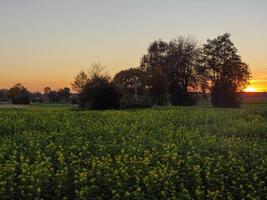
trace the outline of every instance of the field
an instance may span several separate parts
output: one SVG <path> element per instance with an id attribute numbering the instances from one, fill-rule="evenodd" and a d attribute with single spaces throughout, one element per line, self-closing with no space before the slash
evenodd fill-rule
<path id="1" fill-rule="evenodd" d="M 74 108 L 53 106 L 47 107 L 34 106 L 18 108 L 0 108 L 0 199 L 265 199 L 267 195 L 267 103 L 246 103 L 242 109 L 216 109 L 205 107 L 179 108 L 159 108 L 139 110 L 117 111 L 78 111 Z"/>

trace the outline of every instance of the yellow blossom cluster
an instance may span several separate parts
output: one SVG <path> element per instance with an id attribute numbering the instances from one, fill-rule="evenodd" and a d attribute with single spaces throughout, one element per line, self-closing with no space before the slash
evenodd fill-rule
<path id="1" fill-rule="evenodd" d="M 224 109 L 184 108 L 168 108 L 127 111 L 104 111 L 100 112 L 90 111 L 79 112 L 71 110 L 40 108 L 29 108 L 25 109 L 0 109 L 0 199 L 129 199 L 264 199 L 267 195 L 267 121 L 258 115 L 238 110 Z"/>

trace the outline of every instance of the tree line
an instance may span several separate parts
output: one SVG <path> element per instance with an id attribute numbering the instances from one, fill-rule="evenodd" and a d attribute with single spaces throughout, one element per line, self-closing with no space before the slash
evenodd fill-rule
<path id="1" fill-rule="evenodd" d="M 204 96 L 209 94 L 211 104 L 216 107 L 240 107 L 241 103 L 241 93 L 248 83 L 250 76 L 250 71 L 248 65 L 242 61 L 241 57 L 233 43 L 230 39 L 230 34 L 226 33 L 211 40 L 207 40 L 206 44 L 201 46 L 192 38 L 181 36 L 168 42 L 161 40 L 157 40 L 151 43 L 148 48 L 146 53 L 142 58 L 139 67 L 120 71 L 111 79 L 109 75 L 103 73 L 101 65 L 92 65 L 90 72 L 81 71 L 74 79 L 72 87 L 78 94 L 79 103 L 81 108 L 104 109 L 144 107 L 149 107 L 155 105 L 161 106 L 170 104 L 176 106 L 190 106 L 195 105 L 200 95 Z"/>
<path id="2" fill-rule="evenodd" d="M 64 87 L 66 88 L 61 88 L 58 90 L 53 90 L 49 87 L 45 87 L 43 93 L 39 92 L 31 92 L 25 87 L 20 83 L 18 83 L 9 89 L 0 89 L 0 102 L 7 102 L 11 101 L 14 104 L 20 104 L 41 103 L 77 103 L 77 99 L 76 95 L 72 94 L 70 90 L 70 88 Z"/>
<path id="3" fill-rule="evenodd" d="M 79 104 L 81 108 L 100 109 L 135 108 L 142 108 L 146 107 L 167 105 L 182 106 L 192 106 L 196 104 L 200 96 L 209 98 L 212 105 L 216 107 L 240 107 L 242 98 L 241 93 L 248 83 L 250 76 L 250 71 L 248 65 L 242 61 L 242 59 L 233 43 L 230 39 L 230 34 L 226 33 L 211 40 L 209 39 L 204 45 L 200 45 L 197 41 L 191 38 L 181 36 L 175 39 L 169 41 L 157 40 L 151 43 L 148 48 L 146 53 L 142 57 L 139 66 L 120 71 L 113 78 L 103 71 L 104 67 L 99 64 L 93 64 L 88 71 L 81 70 L 73 79 L 72 88 L 76 93 L 72 95 L 69 88 L 64 88 L 56 91 L 46 86 L 43 94 L 37 93 L 31 94 L 22 84 L 17 84 L 8 90 L 0 90 L 0 100 L 4 98 L 9 99 L 14 103 L 29 103 L 32 101 L 63 102 L 67 103 L 71 102 Z"/>

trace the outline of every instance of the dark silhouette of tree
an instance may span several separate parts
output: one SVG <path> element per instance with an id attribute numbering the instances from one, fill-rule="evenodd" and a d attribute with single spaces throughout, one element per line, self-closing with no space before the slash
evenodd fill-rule
<path id="1" fill-rule="evenodd" d="M 248 65 L 242 61 L 241 57 L 238 55 L 238 51 L 230 39 L 230 34 L 226 33 L 221 36 L 219 36 L 215 39 L 206 41 L 208 42 L 203 46 L 203 51 L 205 55 L 205 66 L 208 73 L 211 84 L 211 102 L 213 106 L 220 107 L 240 107 L 241 101 L 240 93 L 246 86 L 250 77 L 250 73 Z"/>
<path id="2" fill-rule="evenodd" d="M 51 92 L 51 88 L 47 86 L 47 87 L 44 88 L 44 94 L 49 94 Z"/>
<path id="3" fill-rule="evenodd" d="M 152 99 L 155 105 L 166 105 L 168 102 L 168 81 L 165 75 L 162 71 L 160 67 L 157 68 L 153 70 L 151 85 L 151 89 L 150 90 Z"/>
<path id="4" fill-rule="evenodd" d="M 6 89 L 0 89 L 0 102 L 3 102 L 8 101 L 7 92 L 9 91 Z"/>
<path id="5" fill-rule="evenodd" d="M 70 97 L 70 103 L 73 104 L 79 104 L 79 101 L 78 94 L 72 94 Z"/>
<path id="6" fill-rule="evenodd" d="M 44 93 L 42 98 L 44 102 L 45 100 L 45 102 L 49 101 L 48 94 L 49 96 L 49 93 L 53 90 L 48 86 L 46 87 L 45 87 L 43 91 Z"/>
<path id="7" fill-rule="evenodd" d="M 192 96 L 192 91 L 199 90 L 202 79 L 200 77 L 199 63 L 199 59 L 201 50 L 198 45 L 197 42 L 190 38 L 179 37 L 176 39 L 172 40 L 168 43 L 161 40 L 155 41 L 149 46 L 147 54 L 142 57 L 140 68 L 148 74 L 148 86 L 151 86 L 151 83 L 153 71 L 159 67 L 161 68 L 162 72 L 166 77 L 168 82 L 171 103 L 174 105 L 192 105 L 196 102 L 193 95 Z"/>
<path id="8" fill-rule="evenodd" d="M 88 71 L 86 72 L 83 70 L 82 70 L 74 77 L 74 81 L 71 84 L 73 91 L 75 91 L 79 93 L 81 92 L 83 88 L 87 83 L 87 81 L 88 81 L 94 77 L 102 76 L 106 76 L 107 78 L 111 78 L 108 75 L 103 72 L 103 71 L 105 67 L 99 63 L 94 63 L 93 65 L 92 63 Z"/>
<path id="9" fill-rule="evenodd" d="M 7 95 L 8 99 L 12 99 L 11 100 L 13 99 L 20 94 L 20 93 L 24 88 L 24 86 L 20 83 L 18 83 L 16 84 L 8 90 Z"/>
<path id="10" fill-rule="evenodd" d="M 199 71 L 199 58 L 201 50 L 198 45 L 196 41 L 190 38 L 185 38 L 181 36 L 176 39 L 171 41 L 170 42 L 168 47 L 167 58 L 167 67 L 165 68 L 165 72 L 167 75 L 169 81 L 171 101 L 172 105 L 187 105 L 185 106 L 193 105 L 197 102 L 192 92 L 198 89 L 201 81 Z"/>
<path id="11" fill-rule="evenodd" d="M 71 97 L 70 89 L 66 87 L 64 88 L 60 88 L 60 89 L 56 91 L 57 90 L 52 90 L 47 94 L 46 94 L 49 101 L 49 102 L 58 103 L 68 103 L 70 100 L 70 95 Z"/>
<path id="12" fill-rule="evenodd" d="M 147 54 L 144 55 L 141 60 L 140 68 L 147 73 L 148 78 L 152 79 L 151 78 L 155 68 L 157 71 L 159 66 L 162 68 L 163 73 L 166 71 L 164 70 L 167 66 L 167 59 L 168 43 L 164 41 L 160 40 L 157 40 L 150 44 L 150 45 L 148 48 Z M 150 80 L 150 85 L 151 83 L 151 81 Z"/>
<path id="13" fill-rule="evenodd" d="M 135 98 L 135 100 L 138 100 L 138 96 L 142 95 L 145 91 L 146 81 L 146 73 L 141 70 L 137 68 L 131 68 L 129 69 L 120 71 L 120 72 L 115 75 L 113 79 L 113 83 L 119 87 L 123 93 L 123 95 L 128 97 L 129 98 Z"/>
<path id="14" fill-rule="evenodd" d="M 70 90 L 70 89 L 66 87 L 62 89 L 62 88 L 59 89 L 58 94 L 58 95 L 60 99 L 60 101 L 65 103 L 69 102 L 69 99 L 71 95 Z"/>
<path id="15" fill-rule="evenodd" d="M 72 89 L 77 92 L 81 92 L 81 91 L 85 85 L 88 79 L 89 79 L 88 75 L 85 71 L 81 70 L 74 78 L 74 80 L 72 84 L 71 82 Z"/>
<path id="16" fill-rule="evenodd" d="M 31 92 L 31 97 L 32 103 L 43 103 L 43 98 L 44 100 L 43 96 L 44 95 L 39 92 L 33 92 L 32 94 Z"/>
<path id="17" fill-rule="evenodd" d="M 21 83 L 18 83 L 13 86 L 13 87 L 8 90 L 7 95 L 8 99 L 11 99 L 12 103 L 17 104 L 30 104 L 31 100 L 30 93 Z"/>
<path id="18" fill-rule="evenodd" d="M 119 108 L 119 100 L 121 95 L 118 89 L 114 84 L 110 83 L 109 79 L 107 77 L 103 76 L 93 76 L 86 84 L 79 95 L 80 106 L 83 108 L 87 108 L 99 110 L 108 109 L 115 109 Z"/>
<path id="19" fill-rule="evenodd" d="M 81 108 L 102 109 L 110 109 L 119 108 L 119 99 L 121 95 L 118 88 L 113 84 L 111 83 L 111 79 L 109 75 L 103 72 L 104 67 L 100 64 L 92 64 L 90 68 L 87 73 L 82 71 L 76 76 L 72 85 L 75 86 L 74 89 L 79 92 L 78 97 L 79 103 Z"/>
<path id="20" fill-rule="evenodd" d="M 48 96 L 48 99 L 50 103 L 59 103 L 61 99 L 57 91 L 53 90 L 51 91 L 50 92 L 47 96 Z"/>

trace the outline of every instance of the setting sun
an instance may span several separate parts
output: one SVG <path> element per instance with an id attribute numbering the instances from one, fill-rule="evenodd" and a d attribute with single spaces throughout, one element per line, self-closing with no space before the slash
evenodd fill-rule
<path id="1" fill-rule="evenodd" d="M 253 87 L 247 87 L 247 88 L 243 90 L 246 92 L 256 92 L 256 89 Z"/>

